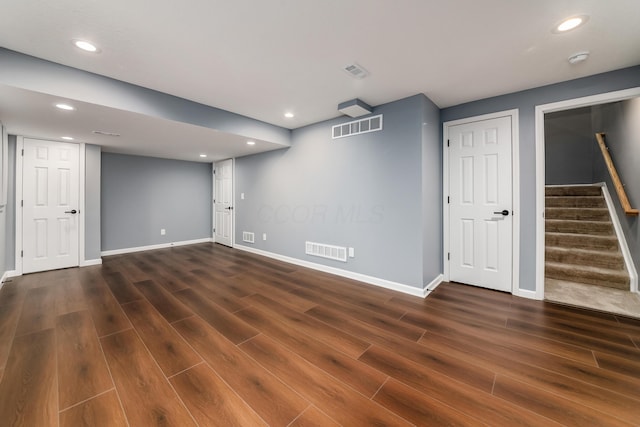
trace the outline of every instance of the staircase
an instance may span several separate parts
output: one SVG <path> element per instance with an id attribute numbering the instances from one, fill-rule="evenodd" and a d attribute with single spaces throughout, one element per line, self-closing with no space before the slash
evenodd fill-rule
<path id="1" fill-rule="evenodd" d="M 626 290 L 630 289 L 630 281 L 606 203 L 600 186 L 554 187 L 546 187 L 545 228 L 546 252 L 545 277 L 554 279 Z"/>

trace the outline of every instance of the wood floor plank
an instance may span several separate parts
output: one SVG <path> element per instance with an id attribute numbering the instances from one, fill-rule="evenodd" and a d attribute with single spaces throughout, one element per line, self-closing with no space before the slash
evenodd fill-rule
<path id="1" fill-rule="evenodd" d="M 602 336 L 594 334 L 591 336 L 582 335 L 557 329 L 540 326 L 525 322 L 508 319 L 506 327 L 512 330 L 563 342 L 617 356 L 640 359 L 640 352 L 630 340 L 628 345 L 613 343 Z"/>
<path id="2" fill-rule="evenodd" d="M 133 330 L 127 330 L 101 339 L 102 344 L 117 390 L 121 398 L 125 413 L 130 425 L 143 426 L 183 426 L 196 425 L 189 413 L 180 401 L 160 369 L 154 362 L 151 356 Z"/>
<path id="3" fill-rule="evenodd" d="M 16 336 L 20 336 L 26 334 L 43 330 L 54 328 L 56 315 L 55 308 L 55 299 L 56 301 L 55 290 L 51 287 L 41 287 L 30 289 L 26 295 L 23 304 L 21 316 L 16 329 Z"/>
<path id="4" fill-rule="evenodd" d="M 441 374 L 423 367 L 389 351 L 374 346 L 362 355 L 360 360 L 381 371 L 395 379 L 427 395 L 432 396 L 441 402 L 481 421 L 489 425 L 530 426 L 548 425 L 549 420 L 524 408 L 499 399 L 487 393 L 479 391 L 472 391 L 456 381 Z"/>
<path id="5" fill-rule="evenodd" d="M 56 426 L 58 422 L 58 403 L 56 382 L 55 351 L 55 334 L 53 328 L 24 335 L 15 338 L 0 387 L 0 418 L 3 426 Z"/>
<path id="6" fill-rule="evenodd" d="M 335 298 L 328 298 L 320 293 L 307 289 L 298 291 L 298 295 L 302 295 L 320 306 L 328 306 L 345 313 L 359 320 L 375 327 L 405 338 L 410 340 L 417 341 L 424 334 L 424 329 L 421 328 L 382 314 L 353 305 Z"/>
<path id="7" fill-rule="evenodd" d="M 246 308 L 248 304 L 232 294 L 232 293 L 226 290 L 225 286 L 219 286 L 208 283 L 193 274 L 189 274 L 188 278 L 191 288 L 198 291 L 202 295 L 228 311 L 233 313 L 234 312 Z"/>
<path id="8" fill-rule="evenodd" d="M 399 352 L 406 358 L 471 386 L 487 392 L 491 390 L 495 376 L 493 371 L 453 357 L 448 353 L 431 349 L 428 345 L 422 345 L 392 334 L 373 331 L 358 319 L 353 319 L 341 312 L 322 306 L 318 306 L 306 312 L 312 317 L 383 347 L 389 350 Z"/>
<path id="9" fill-rule="evenodd" d="M 164 373 L 168 377 L 185 370 L 203 361 L 172 327 L 153 307 L 147 300 L 140 300 L 122 305 L 123 309 L 149 351 Z"/>
<path id="10" fill-rule="evenodd" d="M 594 351 L 594 355 L 600 368 L 619 373 L 632 378 L 640 379 L 640 358 L 631 359 L 618 357 Z M 640 385 L 639 383 L 637 390 L 640 390 Z"/>
<path id="11" fill-rule="evenodd" d="M 380 389 L 373 400 L 409 421 L 417 425 L 432 426 L 484 426 L 485 424 L 474 418 L 466 415 L 450 407 L 431 397 L 425 395 L 411 388 L 392 378 Z"/>
<path id="12" fill-rule="evenodd" d="M 153 280 L 146 280 L 133 284 L 165 319 L 170 323 L 192 316 L 194 313 L 180 302 L 169 292 L 163 287 L 159 285 Z"/>
<path id="13" fill-rule="evenodd" d="M 66 280 L 59 280 L 51 284 L 56 294 L 56 315 L 61 315 L 87 309 L 87 304 L 79 281 L 76 276 Z"/>
<path id="14" fill-rule="evenodd" d="M 360 356 L 366 349 L 370 347 L 370 343 L 325 324 L 316 320 L 311 317 L 289 309 L 283 305 L 258 293 L 244 299 L 262 309 L 270 311 L 279 317 L 281 321 L 298 330 L 312 335 L 317 339 L 322 341 L 334 348 L 352 357 L 356 358 Z"/>
<path id="15" fill-rule="evenodd" d="M 278 286 L 279 280 L 270 280 L 264 277 L 258 278 L 249 274 L 242 274 L 231 279 L 245 284 L 243 286 L 253 289 L 255 293 L 259 293 L 263 295 L 271 297 L 288 308 L 299 312 L 303 312 L 317 305 L 316 303 L 286 291 L 282 289 Z"/>
<path id="16" fill-rule="evenodd" d="M 103 273 L 102 276 L 118 302 L 122 304 L 142 299 L 142 295 L 123 274 L 119 272 L 113 273 Z"/>
<path id="17" fill-rule="evenodd" d="M 581 405 L 559 396 L 529 386 L 514 379 L 503 376 L 497 376 L 494 390 L 494 395 L 521 406 L 530 408 L 536 412 L 565 425 L 588 426 L 630 426 L 636 424 L 625 422 L 615 417 L 616 413 L 608 414 L 602 413 L 587 406 Z"/>
<path id="18" fill-rule="evenodd" d="M 344 354 L 309 335 L 293 330 L 270 312 L 264 311 L 252 307 L 237 313 L 238 317 L 257 328 L 263 333 L 274 339 L 321 369 L 368 397 L 373 396 L 383 383 L 387 377 L 374 369 Z"/>
<path id="19" fill-rule="evenodd" d="M 238 344 L 258 334 L 258 331 L 213 302 L 205 298 L 196 291 L 189 289 L 177 292 L 174 294 L 179 300 L 213 327 L 234 343 Z"/>
<path id="20" fill-rule="evenodd" d="M 98 336 L 103 336 L 125 330 L 131 328 L 131 324 L 124 314 L 120 306 L 113 296 L 111 292 L 105 284 L 94 280 L 92 275 L 86 275 L 81 284 Z"/>
<path id="21" fill-rule="evenodd" d="M 534 387 L 543 389 L 581 404 L 604 412 L 611 411 L 627 414 L 640 420 L 640 407 L 638 406 L 637 393 L 632 394 L 624 393 L 624 388 L 633 388 L 630 384 L 631 378 L 624 382 L 618 390 L 613 391 L 587 383 L 583 381 L 542 368 L 523 363 L 517 358 L 505 358 L 505 348 L 493 345 L 488 342 L 473 344 L 465 340 L 461 342 L 449 337 L 437 336 L 432 336 L 428 334 L 422 339 L 431 347 L 447 342 L 443 350 L 448 349 L 457 357 L 465 357 L 459 354 L 461 350 L 469 356 L 469 360 L 481 366 L 490 367 L 498 373 L 513 377 Z"/>
<path id="22" fill-rule="evenodd" d="M 323 413 L 314 406 L 310 406 L 307 410 L 289 425 L 289 427 L 340 427 L 340 424 L 339 424 L 327 415 Z"/>
<path id="23" fill-rule="evenodd" d="M 287 425 L 309 406 L 308 402 L 286 385 L 236 347 L 233 343 L 203 320 L 197 317 L 193 317 L 174 323 L 174 326 L 181 334 L 208 363 L 221 378 L 234 389 L 243 400 L 248 403 L 255 412 L 270 425 Z"/>
<path id="24" fill-rule="evenodd" d="M 79 311 L 57 317 L 56 324 L 57 359 L 59 407 L 63 409 L 113 388 L 113 384 L 89 313 L 85 311 Z"/>
<path id="25" fill-rule="evenodd" d="M 383 410 L 378 405 L 344 384 L 334 379 L 323 371 L 303 359 L 292 352 L 284 349 L 272 340 L 262 334 L 240 345 L 240 348 L 252 356 L 255 360 L 284 381 L 295 390 L 324 412 L 330 414 L 340 423 L 344 425 L 383 426 L 398 426 L 411 424 L 389 411 Z"/>
<path id="26" fill-rule="evenodd" d="M 116 394 L 115 390 L 111 390 L 87 401 L 61 412 L 59 416 L 60 422 L 60 427 L 129 427 Z"/>
<path id="27" fill-rule="evenodd" d="M 0 368 L 4 368 L 8 358 L 13 339 L 21 312 L 22 304 L 13 303 L 6 305 L 0 305 Z"/>
<path id="28" fill-rule="evenodd" d="M 586 364 L 596 365 L 590 349 L 567 343 L 542 337 L 520 333 L 503 327 L 498 327 L 486 324 L 480 324 L 476 321 L 465 317 L 452 319 L 446 318 L 446 313 L 438 309 L 432 309 L 427 313 L 408 312 L 401 320 L 424 328 L 428 331 L 443 335 L 460 334 L 473 339 L 481 336 L 493 343 L 508 346 L 520 346 L 553 354 Z"/>
<path id="29" fill-rule="evenodd" d="M 243 400 L 206 364 L 200 364 L 171 378 L 170 381 L 195 419 L 201 427 L 210 426 L 226 427 L 231 426 L 268 426 L 247 403 Z"/>

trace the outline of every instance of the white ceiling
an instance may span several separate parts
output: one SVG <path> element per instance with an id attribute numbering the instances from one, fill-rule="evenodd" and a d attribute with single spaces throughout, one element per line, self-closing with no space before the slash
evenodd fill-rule
<path id="1" fill-rule="evenodd" d="M 98 1 L 58 0 L 4 0 L 0 21 L 0 45 L 6 48 L 167 93 L 292 129 L 337 116 L 337 103 L 357 97 L 374 106 L 422 92 L 442 107 L 640 64 L 640 0 L 340 0 L 182 0 L 120 0 Z M 585 13 L 591 17 L 586 25 L 565 34 L 552 34 L 552 27 L 564 18 Z M 365 80 L 355 80 L 341 69 L 355 60 L 371 73 Z M 82 53 L 72 45 L 71 39 L 88 39 L 101 47 L 101 54 Z M 570 66 L 566 57 L 583 50 L 592 52 L 588 62 Z M 297 115 L 292 119 L 283 118 L 283 112 L 291 110 Z"/>

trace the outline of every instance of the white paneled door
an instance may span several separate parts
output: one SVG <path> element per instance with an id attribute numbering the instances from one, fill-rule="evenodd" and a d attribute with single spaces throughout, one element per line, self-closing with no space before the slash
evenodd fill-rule
<path id="1" fill-rule="evenodd" d="M 24 139 L 23 179 L 23 272 L 28 273 L 70 267 L 79 265 L 78 235 L 79 231 L 79 146 L 75 144 L 29 139 Z"/>
<path id="2" fill-rule="evenodd" d="M 454 125 L 448 128 L 449 152 L 449 216 L 450 280 L 503 291 L 512 291 L 512 235 L 513 231 L 512 192 L 512 129 L 511 116 Z"/>
<path id="3" fill-rule="evenodd" d="M 215 241 L 226 246 L 233 246 L 233 237 L 232 233 L 233 227 L 233 159 L 216 162 L 215 171 Z"/>

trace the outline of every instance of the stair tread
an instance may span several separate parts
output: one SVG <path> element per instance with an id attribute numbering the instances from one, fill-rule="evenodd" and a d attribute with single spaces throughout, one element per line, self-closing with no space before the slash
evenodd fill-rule
<path id="1" fill-rule="evenodd" d="M 618 256 L 622 258 L 622 253 L 617 249 L 601 250 L 593 249 L 575 248 L 571 248 L 556 246 L 546 246 L 545 250 L 571 253 L 575 253 L 588 255 L 609 256 Z"/>
<path id="2" fill-rule="evenodd" d="M 628 279 L 629 277 L 627 272 L 624 268 L 620 269 L 610 269 L 601 267 L 587 266 L 579 266 L 582 271 L 587 271 L 600 274 L 615 276 Z M 561 263 L 547 261 L 544 265 L 561 269 L 575 269 L 577 265 Z"/>
<path id="3" fill-rule="evenodd" d="M 547 235 L 562 236 L 579 236 L 584 238 L 586 237 L 599 239 L 604 240 L 616 241 L 617 243 L 617 237 L 614 235 L 607 235 L 587 234 L 565 233 L 561 232 L 557 232 L 545 231 L 546 236 Z"/>

